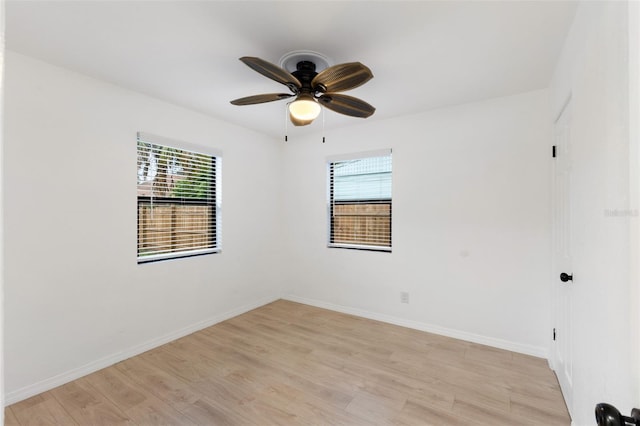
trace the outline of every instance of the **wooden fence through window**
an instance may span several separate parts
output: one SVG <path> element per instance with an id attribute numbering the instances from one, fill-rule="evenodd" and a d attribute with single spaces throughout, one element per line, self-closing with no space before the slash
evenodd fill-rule
<path id="1" fill-rule="evenodd" d="M 200 205 L 154 204 L 153 206 L 146 204 L 138 204 L 138 257 L 147 254 L 153 254 L 186 251 L 213 247 L 213 240 L 212 218 L 213 210 L 212 206 Z"/>
<path id="2" fill-rule="evenodd" d="M 336 202 L 333 207 L 333 214 L 332 223 L 333 227 L 332 238 L 332 243 L 372 245 L 387 247 L 391 247 L 391 203 L 356 203 Z"/>

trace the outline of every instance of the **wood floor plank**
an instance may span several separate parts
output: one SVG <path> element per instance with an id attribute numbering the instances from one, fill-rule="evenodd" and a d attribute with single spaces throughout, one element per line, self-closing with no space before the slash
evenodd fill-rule
<path id="1" fill-rule="evenodd" d="M 202 425 L 212 425 L 229 426 L 247 424 L 251 424 L 251 418 L 246 416 L 235 406 L 226 407 L 208 398 L 203 398 L 193 402 L 189 407 L 183 408 L 183 413 L 192 420 L 195 424 Z"/>
<path id="2" fill-rule="evenodd" d="M 406 402 L 406 396 L 391 397 L 377 393 L 373 393 L 365 391 L 358 391 L 345 410 L 362 418 L 373 424 L 389 424 L 391 420 L 397 416 L 404 406 Z"/>
<path id="3" fill-rule="evenodd" d="M 134 357 L 117 364 L 114 367 L 129 377 L 138 384 L 141 388 L 180 411 L 191 404 L 200 399 L 200 395 L 196 392 L 192 390 L 189 384 L 145 362 L 140 357 Z"/>
<path id="4" fill-rule="evenodd" d="M 136 387 L 135 383 L 130 383 L 129 379 L 116 369 L 104 369 L 85 377 L 86 381 L 91 384 L 94 388 L 120 408 L 121 410 L 125 411 L 134 407 L 144 402 L 148 399 L 148 392 L 142 391 Z"/>
<path id="5" fill-rule="evenodd" d="M 55 389 L 6 408 L 6 421 L 9 426 L 106 424 L 169 425 L 436 425 L 440 426 L 475 425 L 507 426 L 570 425 L 557 381 L 546 360 L 345 314 L 281 300 L 220 323 Z"/>
<path id="6" fill-rule="evenodd" d="M 17 403 L 9 407 L 14 415 L 14 419 L 18 421 L 20 425 L 63 425 L 65 424 L 74 425 L 78 424 L 58 401 L 52 396 L 51 392 L 46 392 Z"/>
<path id="7" fill-rule="evenodd" d="M 417 425 L 430 426 L 440 426 L 444 425 L 451 426 L 470 426 L 474 424 L 472 420 L 458 415 L 449 410 L 427 404 L 422 404 L 409 399 L 402 410 L 391 420 L 390 424 L 402 426 L 413 426 Z"/>
<path id="8" fill-rule="evenodd" d="M 18 426 L 21 424 L 15 416 L 12 409 L 10 407 L 6 407 L 4 413 L 4 426 Z"/>
<path id="9" fill-rule="evenodd" d="M 103 425 L 107 426 L 116 425 L 135 425 L 135 423 L 114 404 L 92 387 L 85 377 L 54 389 L 50 392 L 55 398 L 73 418 L 78 425 Z"/>
<path id="10" fill-rule="evenodd" d="M 510 402 L 511 412 L 516 416 L 520 418 L 531 418 L 540 419 L 546 425 L 561 425 L 566 424 L 566 414 L 567 410 L 563 400 L 559 399 L 555 399 L 551 400 L 544 397 L 537 397 L 529 395 L 525 396 L 513 392 L 510 397 Z"/>
<path id="11" fill-rule="evenodd" d="M 194 426 L 198 425 L 189 418 L 161 401 L 154 399 L 149 399 L 125 411 L 126 414 L 139 425 L 144 426 Z"/>
<path id="12" fill-rule="evenodd" d="M 482 426 L 515 425 L 513 424 L 523 425 L 522 421 L 513 417 L 509 411 L 495 409 L 493 406 L 487 405 L 482 402 L 471 401 L 460 399 L 456 399 L 453 406 L 452 411 L 462 417 L 473 421 L 475 425 Z"/>
<path id="13" fill-rule="evenodd" d="M 361 425 L 366 424 L 366 420 L 341 409 L 337 410 L 334 406 L 324 404 L 323 402 L 303 394 L 296 401 L 295 405 L 290 405 L 289 409 L 295 413 L 301 424 L 314 426 L 337 425 Z"/>
<path id="14" fill-rule="evenodd" d="M 195 425 L 188 418 L 150 393 L 144 390 L 119 370 L 115 368 L 108 368 L 86 376 L 86 380 L 103 395 L 112 402 L 137 424 L 142 425 Z"/>

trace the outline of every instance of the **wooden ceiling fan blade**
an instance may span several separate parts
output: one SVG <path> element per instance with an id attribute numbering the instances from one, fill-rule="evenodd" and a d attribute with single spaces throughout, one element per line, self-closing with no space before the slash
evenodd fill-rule
<path id="1" fill-rule="evenodd" d="M 319 97 L 318 100 L 322 105 L 335 112 L 353 117 L 366 118 L 370 116 L 375 112 L 375 108 L 373 106 L 362 100 L 351 96 L 337 93 L 328 93 Z"/>
<path id="2" fill-rule="evenodd" d="M 292 94 L 277 93 L 270 94 L 263 94 L 250 96 L 237 99 L 231 101 L 231 104 L 240 106 L 244 105 L 248 105 L 264 103 L 269 102 L 276 101 L 289 98 L 295 95 Z"/>
<path id="3" fill-rule="evenodd" d="M 325 69 L 316 75 L 310 84 L 314 89 L 318 88 L 325 92 L 341 92 L 355 88 L 365 83 L 374 77 L 371 70 L 360 62 L 352 62 L 350 63 L 338 64 Z"/>
<path id="4" fill-rule="evenodd" d="M 276 65 L 262 59 L 255 57 L 241 57 L 240 60 L 248 66 L 257 72 L 275 81 L 285 85 L 291 89 L 295 94 L 303 86 L 298 79 L 286 70 Z"/>

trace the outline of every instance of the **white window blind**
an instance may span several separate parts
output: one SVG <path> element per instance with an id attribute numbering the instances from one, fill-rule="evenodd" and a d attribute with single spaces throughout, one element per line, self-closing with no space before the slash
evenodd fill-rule
<path id="1" fill-rule="evenodd" d="M 357 155 L 328 159 L 329 179 L 329 247 L 353 248 L 386 251 L 391 251 L 392 243 L 391 235 L 392 191 L 392 160 L 390 149 L 380 152 L 364 153 Z"/>
<path id="2" fill-rule="evenodd" d="M 177 142 L 173 144 L 166 139 L 139 133 L 137 143 L 137 192 L 138 236 L 137 253 L 138 263 L 219 252 L 220 244 L 220 181 L 221 157 L 175 147 L 182 145 Z"/>

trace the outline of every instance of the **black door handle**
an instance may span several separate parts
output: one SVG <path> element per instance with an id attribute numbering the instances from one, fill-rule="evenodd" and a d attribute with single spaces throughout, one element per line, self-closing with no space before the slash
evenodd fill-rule
<path id="1" fill-rule="evenodd" d="M 560 274 L 560 279 L 562 282 L 573 281 L 573 275 L 570 275 L 564 272 Z"/>
<path id="2" fill-rule="evenodd" d="M 600 403 L 596 405 L 595 415 L 598 426 L 612 426 L 635 425 L 640 425 L 640 410 L 636 408 L 632 409 L 631 417 L 628 417 L 621 414 L 616 407 L 606 403 Z"/>

